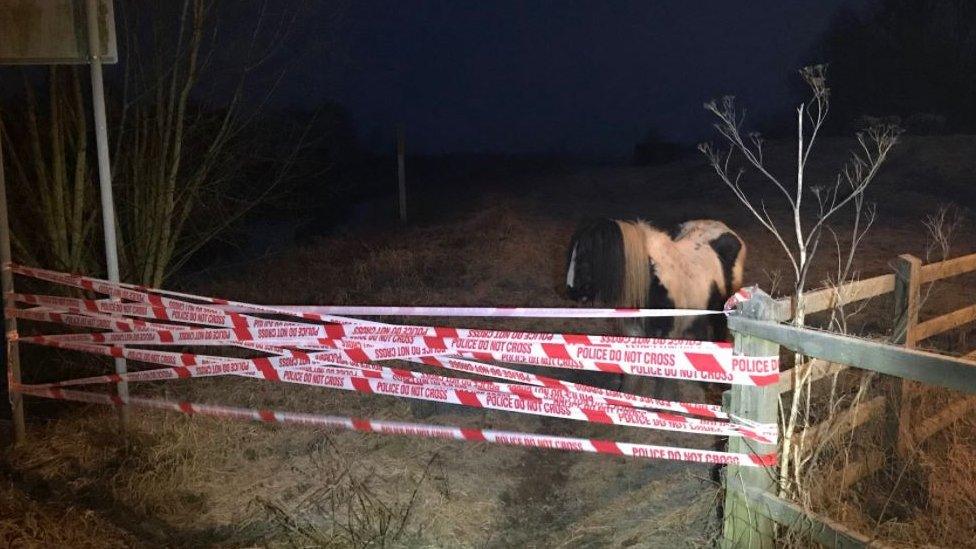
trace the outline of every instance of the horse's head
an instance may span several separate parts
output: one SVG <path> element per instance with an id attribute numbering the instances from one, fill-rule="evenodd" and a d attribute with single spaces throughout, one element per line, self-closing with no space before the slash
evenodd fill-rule
<path id="1" fill-rule="evenodd" d="M 566 292 L 568 297 L 576 301 L 585 303 L 597 301 L 615 305 L 620 292 L 623 257 L 620 229 L 615 221 L 607 219 L 581 223 L 572 237 L 567 253 L 566 282 Z"/>
<path id="2" fill-rule="evenodd" d="M 579 242 L 574 238 L 570 245 L 566 275 L 566 290 L 567 296 L 575 301 L 585 302 L 593 300 L 595 296 L 589 262 L 585 255 L 585 251 L 581 256 L 579 248 Z"/>

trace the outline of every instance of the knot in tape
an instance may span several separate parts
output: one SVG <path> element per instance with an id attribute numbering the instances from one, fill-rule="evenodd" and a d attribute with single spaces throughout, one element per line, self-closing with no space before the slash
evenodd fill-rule
<path id="1" fill-rule="evenodd" d="M 768 436 L 773 438 L 777 438 L 779 432 L 778 423 L 763 423 L 729 413 L 729 418 L 732 422 L 748 427 L 756 431 L 760 434 Z"/>
<path id="2" fill-rule="evenodd" d="M 19 340 L 19 335 L 17 331 L 15 330 L 10 330 L 5 333 L 6 340 L 11 342 L 15 342 Z"/>
<path id="3" fill-rule="evenodd" d="M 729 298 L 725 303 L 722 310 L 727 314 L 735 310 L 738 304 L 749 300 L 752 296 L 752 287 L 742 288 L 729 297 Z"/>

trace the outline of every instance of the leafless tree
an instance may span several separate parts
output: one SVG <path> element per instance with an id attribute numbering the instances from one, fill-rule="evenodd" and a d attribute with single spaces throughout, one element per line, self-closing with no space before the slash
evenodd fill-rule
<path id="1" fill-rule="evenodd" d="M 215 5 L 204 0 L 182 0 L 175 23 L 157 18 L 152 21 L 153 32 L 143 39 L 137 35 L 138 21 L 130 21 L 133 31 L 127 33 L 127 59 L 121 104 L 118 116 L 113 171 L 119 193 L 119 232 L 122 263 L 129 279 L 157 287 L 205 244 L 258 204 L 286 179 L 310 126 L 292 136 L 281 137 L 295 140 L 283 151 L 271 170 L 259 174 L 264 183 L 256 186 L 240 185 L 243 166 L 257 154 L 242 137 L 274 90 L 281 75 L 254 101 L 245 101 L 245 89 L 255 70 L 264 66 L 284 40 L 298 12 L 294 10 L 269 15 L 267 2 L 261 5 L 249 36 L 239 46 L 241 58 L 228 95 L 206 104 L 192 104 L 192 97 L 200 82 L 201 72 L 211 64 L 216 54 Z M 123 16 L 136 14 L 139 7 L 134 4 L 121 11 Z"/>
<path id="2" fill-rule="evenodd" d="M 302 120 L 287 132 L 254 147 L 254 136 L 262 137 L 255 127 L 285 71 L 268 66 L 285 42 L 302 8 L 268 2 L 247 5 L 258 9 L 249 29 L 233 44 L 218 41 L 220 11 L 212 0 L 193 0 L 144 2 L 132 0 L 116 3 L 120 26 L 121 93 L 108 96 L 111 127 L 113 187 L 115 191 L 120 260 L 124 280 L 157 287 L 202 247 L 281 187 L 290 177 L 314 121 Z M 22 113 L 0 112 L 0 127 L 12 174 L 12 185 L 19 207 L 12 212 L 15 255 L 23 261 L 75 272 L 98 272 L 97 222 L 99 213 L 94 178 L 85 86 L 76 69 L 51 68 L 45 85 L 25 75 L 26 108 Z M 215 90 L 208 94 L 202 88 L 205 82 Z M 259 71 L 266 81 L 255 83 Z"/>
<path id="3" fill-rule="evenodd" d="M 35 83 L 24 73 L 25 108 L 20 113 L 9 107 L 0 113 L 0 132 L 11 179 L 11 193 L 17 206 L 12 215 L 12 243 L 16 255 L 24 260 L 70 271 L 83 270 L 90 266 L 92 259 L 90 239 L 96 226 L 97 209 L 93 208 L 95 197 L 89 169 L 89 127 L 85 116 L 86 100 L 77 68 L 51 67 L 48 71 L 46 96 L 38 97 L 34 90 Z"/>

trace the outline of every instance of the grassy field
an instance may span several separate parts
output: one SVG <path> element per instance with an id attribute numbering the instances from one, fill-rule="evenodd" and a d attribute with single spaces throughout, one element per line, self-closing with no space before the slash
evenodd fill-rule
<path id="1" fill-rule="evenodd" d="M 719 494 L 706 466 L 492 446 L 231 422 L 136 411 L 131 432 L 119 438 L 112 410 L 79 405 L 30 402 L 27 409 L 35 414 L 27 445 L 4 454 L 0 475 L 0 545 L 25 546 L 228 546 L 281 545 L 310 546 L 623 547 L 700 546 L 709 544 L 718 532 L 714 507 Z M 587 216 L 640 217 L 663 226 L 702 216 L 721 219 L 740 232 L 750 247 L 745 279 L 775 293 L 785 291 L 786 264 L 772 239 L 744 212 L 698 157 L 658 167 L 556 167 L 527 175 L 467 177 L 417 193 L 415 221 L 404 227 L 384 225 L 308 240 L 246 263 L 176 282 L 181 288 L 258 303 L 572 306 L 561 294 L 566 245 L 576 222 Z M 856 259 L 863 277 L 890 272 L 890 261 L 901 253 L 926 254 L 925 216 L 936 212 L 947 196 L 965 210 L 976 196 L 976 137 L 909 138 L 898 147 L 869 194 L 878 205 L 878 220 Z M 861 504 L 876 496 L 859 492 L 824 503 L 837 518 L 905 545 L 921 539 L 946 547 L 971 540 L 952 532 L 976 521 L 976 490 L 973 425 L 972 419 L 936 437 L 918 463 L 925 474 L 909 485 L 925 492 L 924 512 L 915 505 L 877 520 Z M 385 397 L 352 395 L 237 378 L 135 386 L 135 393 L 256 407 L 409 420 L 414 417 L 407 402 Z M 711 438 L 442 407 L 424 421 L 708 448 Z M 467 325 L 553 331 L 612 332 L 614 325 L 600 321 L 476 320 Z M 974 280 L 961 278 L 934 289 L 924 311 L 929 316 L 972 303 Z M 826 140 L 811 179 L 829 183 L 852 141 Z M 880 336 L 890 329 L 891 303 L 878 298 L 857 318 L 857 331 Z M 65 357 L 24 353 L 29 381 L 51 379 Z M 976 251 L 976 231 L 966 222 L 955 236 L 953 255 Z M 781 174 L 790 172 L 791 144 L 780 144 L 767 152 Z M 835 255 L 827 245 L 812 280 L 815 287 L 832 274 Z M 965 333 L 942 339 L 946 352 L 963 350 Z M 702 400 L 701 387 L 681 387 L 685 400 Z M 842 241 L 846 223 L 837 220 Z"/>

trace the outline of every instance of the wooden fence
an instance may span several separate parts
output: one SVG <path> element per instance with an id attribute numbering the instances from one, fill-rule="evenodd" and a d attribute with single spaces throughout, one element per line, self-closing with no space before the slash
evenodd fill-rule
<path id="1" fill-rule="evenodd" d="M 792 309 L 789 300 L 769 301 L 768 305 L 750 304 L 729 319 L 739 352 L 762 345 L 780 346 L 811 359 L 785 373 L 772 389 L 734 386 L 726 400 L 730 412 L 755 421 L 770 415 L 769 407 L 778 405 L 778 395 L 791 391 L 800 378 L 814 382 L 853 367 L 874 371 L 897 378 L 890 396 L 879 395 L 834 415 L 833 419 L 792 435 L 809 443 L 824 443 L 875 418 L 885 419 L 898 452 L 896 457 L 904 457 L 908 452 L 976 407 L 976 395 L 959 399 L 910 428 L 915 403 L 927 384 L 976 394 L 976 351 L 961 357 L 950 357 L 916 349 L 919 342 L 976 320 L 976 304 L 921 322 L 918 315 L 927 294 L 924 286 L 942 279 L 976 271 L 976 254 L 926 265 L 912 255 L 899 256 L 894 273 L 805 294 L 808 315 L 894 292 L 894 345 L 812 329 L 789 326 L 776 322 L 788 319 Z M 850 547 L 879 546 L 866 537 L 802 509 L 772 494 L 775 483 L 771 469 L 762 475 L 732 465 L 727 470 L 725 538 L 730 546 L 759 547 L 770 546 L 772 523 L 795 525 L 824 545 Z M 873 450 L 832 473 L 833 479 L 824 484 L 844 489 L 878 471 L 886 462 L 885 453 Z"/>

